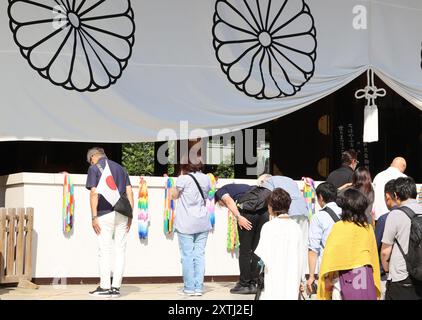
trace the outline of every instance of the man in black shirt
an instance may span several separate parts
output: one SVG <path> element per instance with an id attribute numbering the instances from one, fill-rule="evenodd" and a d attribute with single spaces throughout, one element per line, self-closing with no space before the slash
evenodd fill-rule
<path id="1" fill-rule="evenodd" d="M 240 280 L 229 292 L 233 294 L 255 294 L 257 289 L 256 284 L 259 272 L 258 265 L 259 258 L 254 253 L 259 241 L 260 233 L 263 224 L 268 221 L 268 212 L 260 214 L 250 214 L 244 213 L 241 215 L 237 207 L 236 202 L 253 187 L 245 184 L 236 184 L 232 183 L 224 186 L 215 193 L 215 201 L 221 206 L 226 207 L 237 217 L 239 238 L 240 243 L 239 250 L 239 258 Z"/>
<path id="2" fill-rule="evenodd" d="M 342 166 L 334 171 L 330 173 L 325 182 L 331 182 L 336 188 L 340 188 L 352 182 L 352 177 L 355 170 L 359 162 L 357 159 L 357 153 L 353 150 L 349 150 L 342 153 Z"/>

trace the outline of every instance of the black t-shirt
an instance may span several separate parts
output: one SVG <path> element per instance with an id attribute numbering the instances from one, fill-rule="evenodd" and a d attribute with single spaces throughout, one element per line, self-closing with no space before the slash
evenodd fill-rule
<path id="1" fill-rule="evenodd" d="M 355 172 L 348 166 L 343 166 L 330 173 L 326 180 L 326 182 L 330 182 L 331 183 L 337 188 L 341 187 L 342 186 L 347 183 L 351 183 L 352 181 L 353 172 Z"/>
<path id="2" fill-rule="evenodd" d="M 223 195 L 228 194 L 229 194 L 231 198 L 235 201 L 237 201 L 241 196 L 252 188 L 252 186 L 245 184 L 239 184 L 231 183 L 233 184 L 228 184 L 216 191 L 216 198 L 221 199 Z"/>

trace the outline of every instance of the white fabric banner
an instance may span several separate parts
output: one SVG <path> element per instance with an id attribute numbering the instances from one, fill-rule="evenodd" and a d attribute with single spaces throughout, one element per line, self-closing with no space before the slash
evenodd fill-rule
<path id="1" fill-rule="evenodd" d="M 422 2 L 418 0 L 340 0 L 66 0 L 10 0 L 0 2 L 0 79 L 1 97 L 0 140 L 40 140 L 100 142 L 131 142 L 164 140 L 161 129 L 171 129 L 181 138 L 180 121 L 188 121 L 189 130 L 204 129 L 203 135 L 211 135 L 213 129 L 241 129 L 275 119 L 304 107 L 337 90 L 371 67 L 386 83 L 416 106 L 422 110 L 421 59 Z"/>

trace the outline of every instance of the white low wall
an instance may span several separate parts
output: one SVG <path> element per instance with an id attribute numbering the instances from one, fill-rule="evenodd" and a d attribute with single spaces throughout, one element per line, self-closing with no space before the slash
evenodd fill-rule
<path id="1" fill-rule="evenodd" d="M 97 250 L 96 237 L 91 225 L 91 216 L 89 202 L 89 192 L 85 187 L 86 175 L 71 175 L 75 189 L 75 209 L 74 232 L 69 238 L 62 233 L 62 210 L 63 174 L 21 173 L 0 177 L 0 206 L 13 207 L 33 207 L 35 211 L 34 223 L 33 264 L 33 278 L 98 277 Z M 181 276 L 182 273 L 177 238 L 168 237 L 163 233 L 164 186 L 167 178 L 159 177 L 146 177 L 149 189 L 149 213 L 151 217 L 148 241 L 140 241 L 137 232 L 137 218 L 135 214 L 128 241 L 125 273 L 125 277 L 158 277 Z M 206 251 L 206 275 L 214 276 L 223 275 L 239 275 L 237 256 L 226 251 L 227 227 L 227 211 L 216 206 L 216 223 L 214 231 L 209 235 Z M 218 187 L 234 182 L 239 183 L 255 184 L 257 180 L 237 180 L 219 179 Z M 135 201 L 137 200 L 139 177 L 130 177 L 134 189 Z M 298 182 L 300 189 L 303 182 Z"/>
<path id="2" fill-rule="evenodd" d="M 69 238 L 62 233 L 62 197 L 64 174 L 19 173 L 0 178 L 0 193 L 4 199 L 0 198 L 0 206 L 13 207 L 33 207 L 35 214 L 34 220 L 33 267 L 33 277 L 38 278 L 87 277 L 98 277 L 97 250 L 96 237 L 91 225 L 91 216 L 89 202 L 89 192 L 85 187 L 86 175 L 70 175 L 74 184 L 75 206 L 74 232 Z M 149 189 L 149 213 L 151 217 L 148 241 L 140 241 L 137 232 L 137 217 L 134 218 L 127 245 L 126 266 L 124 276 L 129 277 L 159 277 L 178 276 L 182 275 L 177 236 L 167 238 L 163 231 L 164 189 L 166 178 L 160 177 L 146 177 Z M 206 275 L 238 275 L 238 258 L 226 251 L 227 211 L 217 207 L 215 230 L 209 235 L 206 251 Z M 135 201 L 137 200 L 139 177 L 131 177 L 131 182 L 134 189 Z M 218 186 L 235 181 L 220 179 Z M 242 180 L 243 183 L 255 184 L 256 180 Z"/>

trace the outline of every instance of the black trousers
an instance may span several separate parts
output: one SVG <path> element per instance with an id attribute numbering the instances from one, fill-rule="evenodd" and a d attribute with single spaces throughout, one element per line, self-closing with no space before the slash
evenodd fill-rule
<path id="1" fill-rule="evenodd" d="M 408 277 L 407 279 L 397 282 L 387 281 L 386 285 L 386 289 L 385 300 L 422 300 L 422 282 L 414 282 Z"/>
<path id="2" fill-rule="evenodd" d="M 267 211 L 260 214 L 241 214 L 252 223 L 252 229 L 249 231 L 245 229 L 242 230 L 238 225 L 239 240 L 240 244 L 239 249 L 239 257 L 240 279 L 240 284 L 243 286 L 248 286 L 252 283 L 256 283 L 258 278 L 259 270 L 258 265 L 259 257 L 254 254 L 254 252 L 259 242 L 260 234 L 263 224 L 269 220 L 269 216 Z"/>

